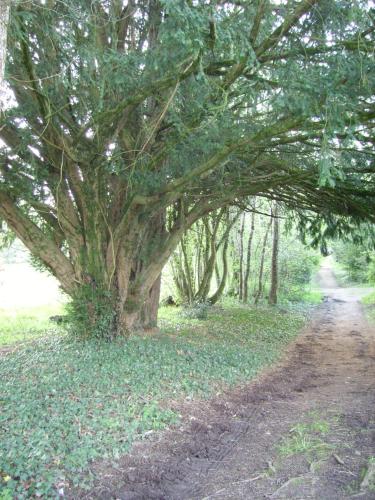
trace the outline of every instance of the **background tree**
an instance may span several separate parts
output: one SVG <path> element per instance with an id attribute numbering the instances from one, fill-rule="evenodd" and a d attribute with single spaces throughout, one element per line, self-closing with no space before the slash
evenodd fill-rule
<path id="1" fill-rule="evenodd" d="M 358 283 L 366 283 L 375 284 L 375 271 L 374 230 L 373 226 L 362 225 L 354 231 L 345 235 L 339 241 L 335 240 L 330 242 L 329 249 L 338 264 L 336 271 L 339 281 L 344 281 L 349 284 Z"/>
<path id="2" fill-rule="evenodd" d="M 248 292 L 250 272 L 251 268 L 252 254 L 252 245 L 254 236 L 255 228 L 255 212 L 252 212 L 251 217 L 251 222 L 247 245 L 246 262 L 244 278 L 244 287 L 243 302 L 246 303 L 248 302 Z"/>
<path id="3" fill-rule="evenodd" d="M 264 288 L 264 284 L 263 280 L 264 274 L 264 267 L 265 257 L 268 240 L 269 233 L 272 225 L 272 220 L 271 218 L 267 225 L 262 244 L 261 251 L 258 280 L 258 286 L 254 298 L 254 304 L 257 305 L 262 296 Z"/>
<path id="4" fill-rule="evenodd" d="M 238 242 L 239 248 L 239 271 L 238 269 L 239 277 L 239 281 L 238 296 L 240 301 L 243 301 L 244 290 L 244 238 L 245 216 L 245 211 L 242 216 L 242 219 L 238 236 L 239 244 Z"/>
<path id="5" fill-rule="evenodd" d="M 204 303 L 215 304 L 221 297 L 225 288 L 228 272 L 227 254 L 230 231 L 241 213 L 237 210 L 222 209 L 200 219 L 183 237 L 171 259 L 171 266 L 174 282 L 180 302 L 184 304 Z M 216 269 L 217 289 L 212 291 L 212 280 Z M 219 259 L 222 264 L 219 266 Z"/>
<path id="6" fill-rule="evenodd" d="M 225 300 L 229 297 L 249 305 L 253 301 L 259 303 L 293 302 L 311 298 L 310 291 L 312 277 L 320 261 L 320 256 L 318 251 L 303 243 L 295 226 L 295 214 L 289 212 L 278 203 L 252 198 L 247 206 L 241 203 L 241 208 L 236 207 L 227 212 L 224 218 L 222 210 L 212 214 L 194 225 L 184 236 L 163 274 L 164 297 L 171 293 L 183 304 L 192 308 L 191 314 L 204 312 L 198 305 L 214 304 L 220 299 Z M 239 258 L 241 251 L 237 236 L 243 230 L 243 238 L 247 245 L 251 242 L 251 252 L 249 266 L 244 261 L 244 271 L 243 284 L 247 292 L 247 299 L 239 297 Z M 213 267 L 209 265 L 213 254 L 216 260 L 215 266 L 219 279 L 213 280 Z M 330 242 L 330 246 L 341 247 L 349 244 Z M 212 252 L 212 241 L 216 241 L 216 251 Z M 366 265 L 363 269 L 364 276 L 370 272 Z M 211 277 L 207 288 L 206 276 Z M 276 292 L 276 302 L 271 299 Z M 210 269 L 209 275 L 204 271 Z M 200 294 L 204 288 L 205 295 Z M 216 226 L 220 228 L 213 231 Z M 247 253 L 246 260 L 250 257 Z"/>
<path id="7" fill-rule="evenodd" d="M 302 0 L 276 4 L 270 0 L 250 2 L 227 1 L 193 2 L 188 1 L 90 0 L 40 3 L 20 0 L 10 14 L 7 80 L 17 104 L 5 112 L 0 125 L 0 137 L 4 143 L 0 153 L 0 215 L 36 257 L 57 277 L 66 293 L 72 297 L 73 313 L 88 330 L 110 337 L 155 322 L 161 270 L 188 228 L 206 214 L 253 194 L 279 200 L 293 209 L 318 211 L 323 221 L 335 213 L 349 221 L 363 219 L 374 213 L 374 169 L 372 153 L 374 109 L 373 35 L 374 27 L 368 2 Z"/>
<path id="8" fill-rule="evenodd" d="M 272 215 L 273 237 L 272 251 L 271 274 L 271 282 L 269 295 L 268 299 L 269 303 L 273 305 L 277 303 L 278 279 L 278 264 L 279 242 L 279 215 L 278 206 L 276 202 L 273 207 Z"/>

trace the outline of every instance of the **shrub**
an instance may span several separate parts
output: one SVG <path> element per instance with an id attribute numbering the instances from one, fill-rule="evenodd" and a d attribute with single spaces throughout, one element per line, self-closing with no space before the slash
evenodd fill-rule
<path id="1" fill-rule="evenodd" d="M 106 339 L 110 340 L 114 330 L 114 323 L 116 319 L 116 309 L 113 298 L 110 292 L 99 287 L 95 288 L 90 285 L 85 286 L 81 286 L 78 292 L 69 303 L 66 308 L 67 312 L 67 321 L 68 329 L 76 335 L 83 337 L 91 336 L 97 338 Z"/>
<path id="2" fill-rule="evenodd" d="M 198 319 L 203 320 L 207 319 L 209 307 L 210 309 L 211 305 L 205 302 L 197 302 L 190 305 L 188 305 L 184 307 L 183 312 L 183 316 L 188 319 Z"/>

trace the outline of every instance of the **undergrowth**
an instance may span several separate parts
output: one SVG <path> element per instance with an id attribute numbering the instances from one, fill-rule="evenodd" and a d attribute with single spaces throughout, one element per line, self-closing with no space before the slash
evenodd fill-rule
<path id="1" fill-rule="evenodd" d="M 362 300 L 363 305 L 364 303 L 364 308 L 366 315 L 368 319 L 371 323 L 375 324 L 375 291 L 365 296 Z"/>
<path id="2" fill-rule="evenodd" d="M 303 311 L 244 307 L 212 308 L 206 320 L 190 319 L 182 316 L 179 308 L 172 307 L 161 309 L 161 332 L 152 336 L 133 336 L 129 340 L 112 343 L 96 340 L 80 341 L 62 333 L 46 336 L 3 355 L 0 359 L 0 377 L 1 381 L 0 402 L 2 410 L 0 416 L 0 493 L 4 498 L 57 497 L 58 491 L 69 486 L 89 487 L 92 479 L 89 472 L 89 463 L 94 460 L 109 459 L 115 461 L 130 448 L 132 442 L 148 431 L 162 428 L 176 421 L 178 417 L 168 407 L 168 398 L 207 397 L 224 384 L 231 385 L 249 380 L 263 367 L 276 359 L 284 347 L 298 333 L 306 319 Z"/>

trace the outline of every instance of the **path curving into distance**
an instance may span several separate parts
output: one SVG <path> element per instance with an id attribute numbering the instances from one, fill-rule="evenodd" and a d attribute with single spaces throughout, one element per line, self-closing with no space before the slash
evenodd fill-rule
<path id="1" fill-rule="evenodd" d="M 85 498 L 133 500 L 148 499 L 198 499 L 203 500 L 238 499 L 304 499 L 341 500 L 346 498 L 375 499 L 375 474 L 371 470 L 371 457 L 375 457 L 375 329 L 368 324 L 359 300 L 370 290 L 338 287 L 330 265 L 321 267 L 318 278 L 325 297 L 309 325 L 292 345 L 281 363 L 247 386 L 226 393 L 208 402 L 200 402 L 186 409 L 183 429 L 169 431 L 161 435 L 158 440 L 139 444 L 130 455 L 123 460 L 116 471 L 110 471 Z"/>

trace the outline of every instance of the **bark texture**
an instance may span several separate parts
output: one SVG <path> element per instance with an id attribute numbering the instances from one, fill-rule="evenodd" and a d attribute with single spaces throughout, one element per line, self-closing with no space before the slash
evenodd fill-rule
<path id="1" fill-rule="evenodd" d="M 263 290 L 264 283 L 263 285 L 264 264 L 268 238 L 270 229 L 272 224 L 272 219 L 269 224 L 267 226 L 263 241 L 260 263 L 258 279 L 258 286 L 257 293 L 256 291 L 254 302 L 256 306 L 262 296 Z"/>
<path id="2" fill-rule="evenodd" d="M 243 271 L 244 257 L 244 246 L 243 242 L 245 225 L 246 214 L 244 213 L 243 212 L 239 233 L 239 283 L 238 296 L 240 301 L 244 300 L 243 299 L 244 291 L 244 275 Z"/>
<path id="3" fill-rule="evenodd" d="M 273 213 L 273 242 L 272 249 L 271 272 L 271 283 L 269 295 L 269 304 L 274 305 L 277 303 L 278 279 L 278 264 L 279 242 L 279 231 L 278 206 L 275 202 Z"/>
<path id="4" fill-rule="evenodd" d="M 252 245 L 255 227 L 255 212 L 253 212 L 251 216 L 251 224 L 250 231 L 248 239 L 247 248 L 246 261 L 244 281 L 244 287 L 243 302 L 246 303 L 248 302 L 248 294 L 249 280 L 251 267 Z"/>

